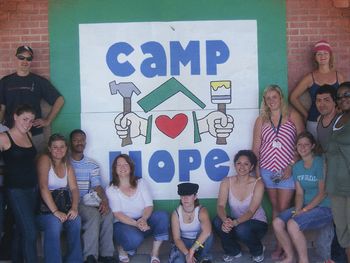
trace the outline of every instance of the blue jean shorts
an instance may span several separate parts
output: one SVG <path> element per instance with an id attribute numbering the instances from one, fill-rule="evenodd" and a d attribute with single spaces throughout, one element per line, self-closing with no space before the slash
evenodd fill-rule
<path id="1" fill-rule="evenodd" d="M 261 168 L 260 169 L 260 174 L 267 189 L 279 189 L 294 190 L 295 188 L 295 183 L 293 178 L 291 175 L 288 179 L 279 181 L 278 183 L 274 182 L 273 182 L 271 178 L 273 177 L 275 172 L 272 171 L 267 169 Z"/>
<path id="2" fill-rule="evenodd" d="M 286 223 L 287 223 L 288 220 L 292 219 L 298 224 L 299 228 L 301 231 L 321 228 L 332 223 L 333 219 L 331 208 L 327 207 L 322 207 L 318 206 L 308 211 L 294 217 L 291 216 L 293 216 L 293 212 L 296 208 L 290 208 L 282 212 L 277 216 Z"/>

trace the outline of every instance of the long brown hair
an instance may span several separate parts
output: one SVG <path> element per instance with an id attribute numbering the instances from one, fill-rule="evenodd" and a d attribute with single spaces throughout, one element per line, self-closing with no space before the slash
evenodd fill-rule
<path id="1" fill-rule="evenodd" d="M 120 180 L 116 170 L 117 164 L 118 159 L 123 158 L 128 164 L 130 168 L 130 173 L 129 182 L 132 188 L 136 188 L 137 186 L 137 178 L 135 175 L 135 165 L 132 159 L 126 154 L 119 154 L 114 160 L 111 167 L 112 171 L 112 180 L 111 185 L 118 186 L 118 188 L 120 184 Z"/>

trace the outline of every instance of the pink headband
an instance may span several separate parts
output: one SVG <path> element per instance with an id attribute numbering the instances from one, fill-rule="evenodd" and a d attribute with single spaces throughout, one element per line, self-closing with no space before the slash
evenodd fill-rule
<path id="1" fill-rule="evenodd" d="M 314 45 L 313 50 L 315 53 L 319 51 L 328 51 L 330 53 L 332 52 L 330 44 L 326 41 L 324 40 L 320 40 L 322 41 L 319 41 Z"/>

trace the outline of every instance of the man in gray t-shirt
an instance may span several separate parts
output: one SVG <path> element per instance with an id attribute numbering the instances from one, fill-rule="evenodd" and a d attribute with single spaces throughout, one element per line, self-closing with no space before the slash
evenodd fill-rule
<path id="1" fill-rule="evenodd" d="M 322 148 L 323 153 L 327 151 L 327 145 L 333 130 L 334 123 L 339 115 L 337 109 L 336 101 L 336 97 L 337 91 L 333 86 L 329 85 L 322 85 L 316 93 L 316 105 L 317 109 L 320 113 L 319 118 L 318 116 L 317 131 L 318 142 Z M 333 261 L 340 262 L 346 262 L 346 257 L 345 250 L 339 244 L 335 234 L 331 246 L 331 257 Z M 329 226 L 321 230 L 318 240 L 318 244 L 327 244 L 328 249 L 330 243 L 329 236 L 334 236 L 329 233 L 335 232 L 333 226 Z M 320 245 L 320 246 L 322 250 L 322 245 Z"/>
<path id="2" fill-rule="evenodd" d="M 318 143 L 321 145 L 323 152 L 325 152 L 327 148 L 328 141 L 332 133 L 334 123 L 337 117 L 336 102 L 336 90 L 333 86 L 329 85 L 322 85 L 316 93 L 316 105 L 317 109 L 320 113 L 320 116 L 318 117 L 317 130 Z"/>

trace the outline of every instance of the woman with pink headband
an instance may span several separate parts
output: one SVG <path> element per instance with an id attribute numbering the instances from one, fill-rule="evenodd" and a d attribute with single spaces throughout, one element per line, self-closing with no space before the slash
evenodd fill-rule
<path id="1" fill-rule="evenodd" d="M 293 106 L 300 112 L 305 120 L 307 120 L 307 130 L 312 133 L 315 138 L 317 138 L 317 134 L 316 130 L 319 113 L 316 107 L 315 100 L 316 102 L 316 92 L 322 85 L 327 84 L 332 86 L 337 89 L 340 83 L 344 81 L 343 75 L 334 69 L 334 56 L 330 45 L 326 40 L 321 40 L 316 43 L 313 48 L 314 57 L 314 61 L 317 68 L 313 71 L 304 76 L 292 92 L 290 96 L 290 101 Z M 311 105 L 309 109 L 305 108 L 305 107 L 301 101 L 301 95 L 308 90 L 311 98 Z"/>

